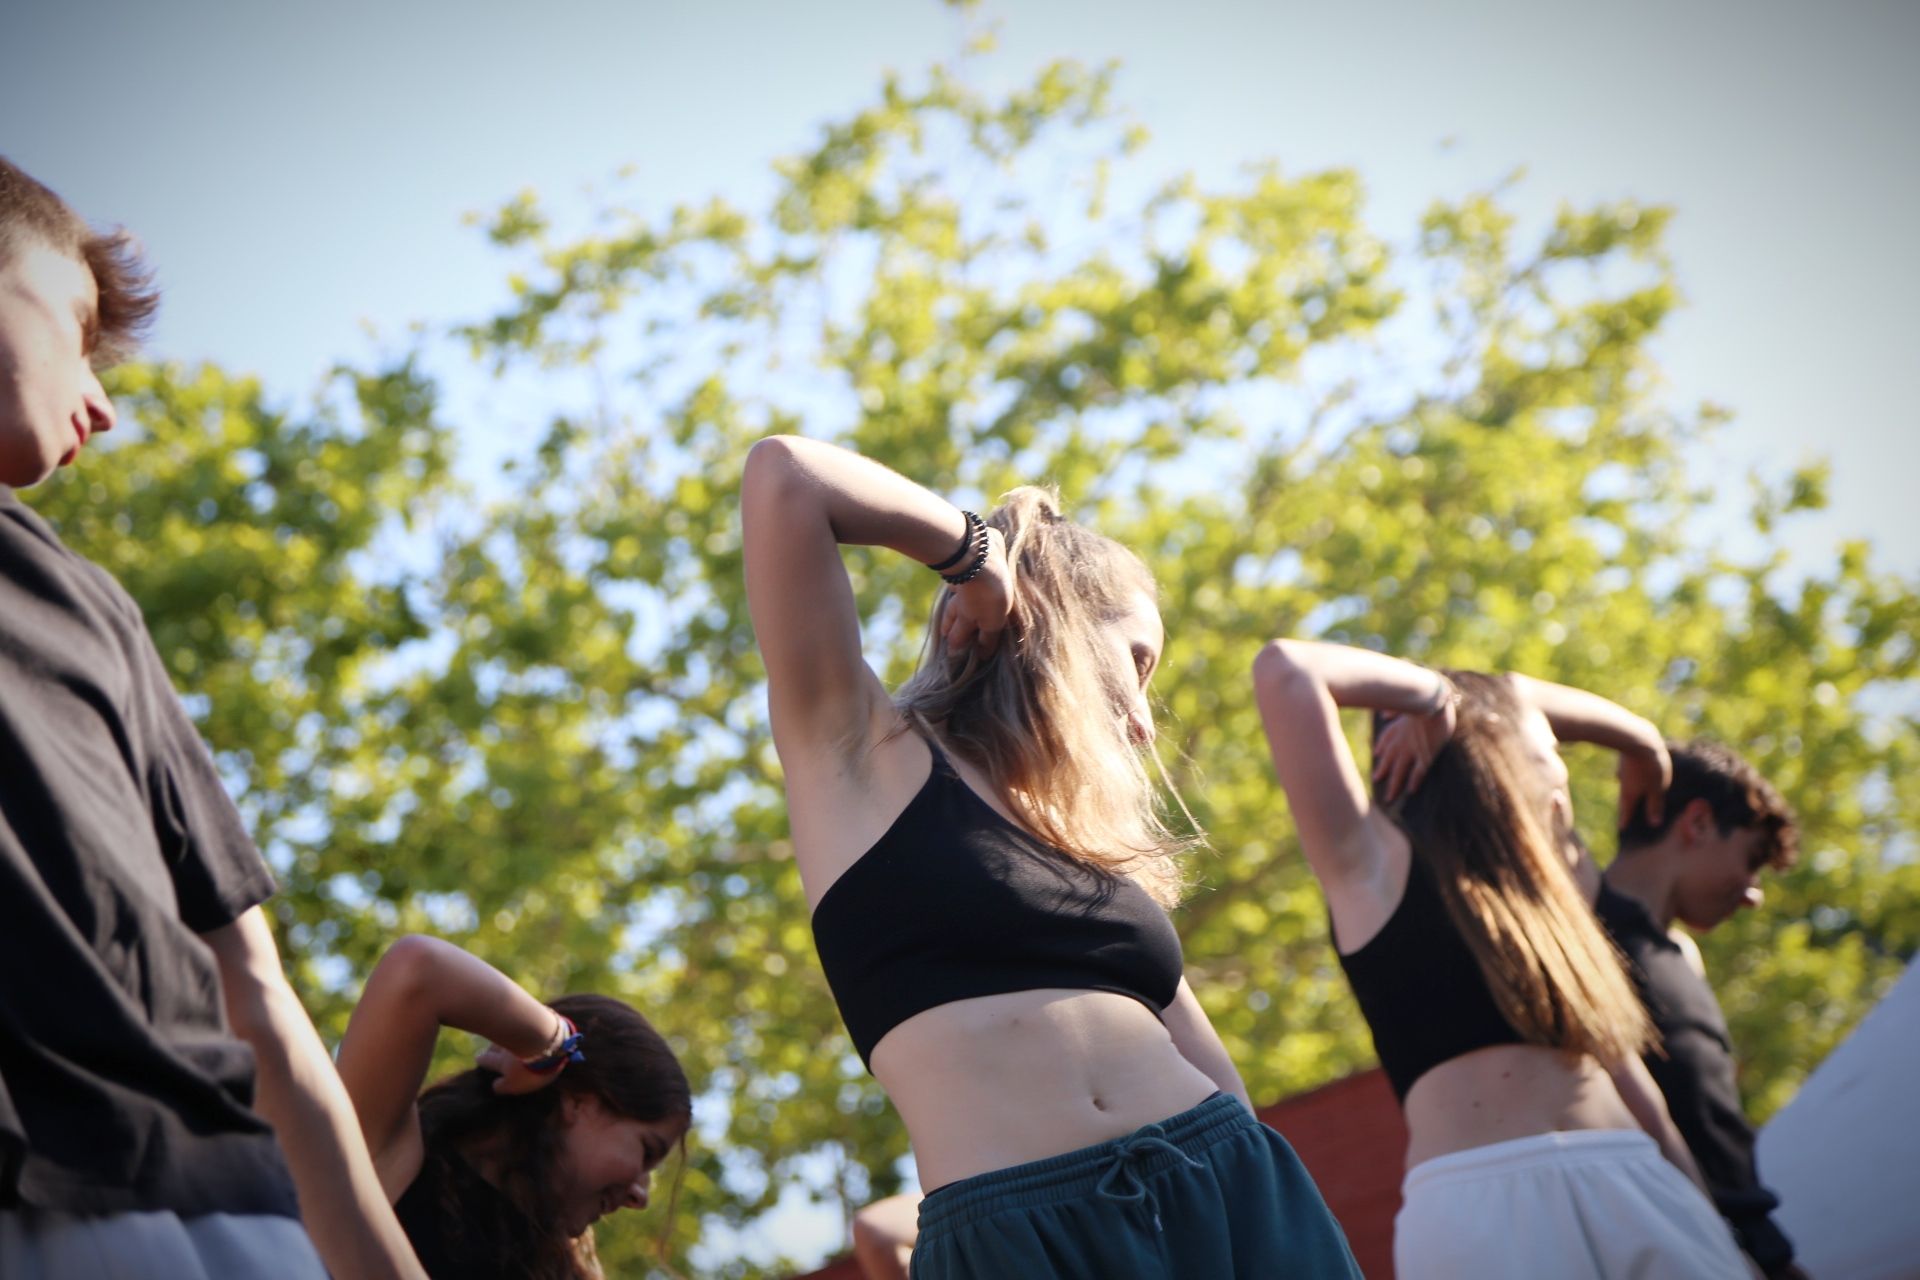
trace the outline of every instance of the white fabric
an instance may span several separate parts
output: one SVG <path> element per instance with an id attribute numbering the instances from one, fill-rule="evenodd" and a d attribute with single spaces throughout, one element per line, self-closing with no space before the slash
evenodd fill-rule
<path id="1" fill-rule="evenodd" d="M 1920 1090 L 1915 1089 L 1915 1064 L 1920 1061 L 1920 964 L 1914 964 L 1846 1040 L 1807 1079 L 1791 1102 L 1760 1131 L 1758 1153 L 1762 1181 L 1782 1198 L 1773 1219 L 1794 1243 L 1797 1260 L 1817 1280 L 1914 1280 L 1920 1273 L 1920 1161 L 1913 1151 L 1920 1134 Z"/>
<path id="2" fill-rule="evenodd" d="M 1404 1204 L 1396 1221 L 1394 1252 L 1397 1280 L 1746 1280 L 1751 1274 L 1725 1223 L 1702 1192 L 1663 1157 L 1649 1136 L 1637 1131 L 1551 1132 L 1429 1159 L 1408 1172 L 1403 1187 Z"/>
<path id="3" fill-rule="evenodd" d="M 184 1219 L 168 1212 L 84 1216 L 27 1208 L 0 1210 L 0 1276 L 8 1280 L 230 1280 L 272 1276 L 273 1280 L 327 1280 L 327 1274 L 300 1222 L 280 1216 L 213 1214 Z"/>

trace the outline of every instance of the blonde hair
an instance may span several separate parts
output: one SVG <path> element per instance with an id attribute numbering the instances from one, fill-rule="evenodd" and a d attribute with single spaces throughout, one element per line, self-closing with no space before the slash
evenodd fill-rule
<path id="1" fill-rule="evenodd" d="M 1008 493 L 986 522 L 1003 535 L 1017 595 L 1016 615 L 993 658 L 950 657 L 939 637 L 950 596 L 943 592 L 934 609 L 919 667 L 893 698 L 902 718 L 980 770 L 1030 831 L 1083 863 L 1134 879 L 1165 907 L 1178 902 L 1183 881 L 1176 857 L 1193 841 L 1174 834 L 1164 820 L 1157 791 L 1139 752 L 1128 739 L 1124 723 L 1131 671 L 1114 671 L 1102 627 L 1128 610 L 1135 592 L 1157 595 L 1152 574 L 1130 550 L 1062 516 L 1054 490 L 1026 485 Z"/>
<path id="2" fill-rule="evenodd" d="M 1451 919 L 1468 944 L 1502 1014 L 1529 1043 L 1590 1054 L 1610 1064 L 1641 1053 L 1656 1040 L 1650 1020 L 1624 969 L 1624 962 L 1580 892 L 1537 800 L 1519 735 L 1522 709 L 1506 679 L 1472 672 L 1448 673 L 1463 693 L 1455 735 L 1439 753 L 1417 790 L 1401 802 L 1397 814 L 1415 852 L 1432 870 Z"/>

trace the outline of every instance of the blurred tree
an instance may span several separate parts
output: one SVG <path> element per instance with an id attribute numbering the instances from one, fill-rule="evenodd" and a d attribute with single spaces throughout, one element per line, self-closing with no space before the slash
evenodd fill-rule
<path id="1" fill-rule="evenodd" d="M 1445 664 L 1522 669 L 1608 692 L 1677 734 L 1714 733 L 1751 755 L 1801 810 L 1807 855 L 1754 912 L 1705 943 L 1761 1117 L 1780 1105 L 1920 945 L 1920 730 L 1891 709 L 1915 676 L 1916 585 L 1875 572 L 1865 545 L 1810 571 L 1785 564 L 1777 527 L 1824 497 L 1817 469 L 1758 486 L 1751 523 L 1760 553 L 1742 560 L 1696 544 L 1711 478 L 1687 473 L 1688 446 L 1725 415 L 1666 404 L 1647 345 L 1676 301 L 1657 206 L 1575 208 L 1524 234 L 1495 191 L 1435 206 L 1401 253 L 1365 224 L 1357 176 L 1260 168 L 1224 189 L 1184 179 L 1146 190 L 1132 158 L 1145 134 L 1109 104 L 1112 71 L 1059 62 L 1003 97 L 971 88 L 963 63 L 900 82 L 779 167 L 767 209 L 698 203 L 652 218 L 611 205 L 587 232 L 561 235 L 531 195 L 505 205 L 486 228 L 515 264 L 512 304 L 460 332 L 496 406 L 454 426 L 417 360 L 337 374 L 307 417 L 277 411 L 254 385 L 209 369 L 131 368 L 114 388 L 141 430 L 31 500 L 133 590 L 286 888 L 276 904 L 300 987 L 334 1036 L 373 958 L 402 929 L 441 932 L 545 992 L 598 989 L 632 998 L 670 1033 L 701 1090 L 697 1143 L 670 1233 L 673 1265 L 715 1277 L 779 1273 L 785 1260 L 749 1256 L 736 1233 L 792 1195 L 851 1207 L 897 1188 L 905 1135 L 845 1039 L 811 951 L 740 581 L 736 485 L 747 446 L 774 429 L 834 438 L 974 502 L 1025 479 L 1052 479 L 1079 513 L 1138 549 L 1159 573 L 1168 625 L 1162 752 L 1210 841 L 1180 919 L 1193 979 L 1257 1098 L 1275 1098 L 1369 1064 L 1371 1045 L 1341 981 L 1248 696 L 1251 654 L 1273 634 L 1327 635 Z M 919 568 L 864 552 L 849 557 L 875 665 L 891 683 L 910 670 L 931 592 Z M 602 1254 L 617 1275 L 643 1268 L 664 1212 L 603 1229 Z M 1610 850 L 1605 762 L 1575 758 L 1589 838 Z M 457 478 L 453 458 L 483 450 L 506 461 Z M 440 1065 L 459 1066 L 472 1046 L 446 1043 Z"/>

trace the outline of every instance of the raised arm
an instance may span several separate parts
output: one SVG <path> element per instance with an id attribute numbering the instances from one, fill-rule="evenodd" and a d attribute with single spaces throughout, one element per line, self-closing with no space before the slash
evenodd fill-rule
<path id="1" fill-rule="evenodd" d="M 1424 721 L 1423 732 L 1437 733 L 1441 743 L 1453 728 L 1454 702 L 1451 682 L 1424 667 L 1366 650 L 1319 642 L 1281 639 L 1269 643 L 1257 656 L 1253 667 L 1256 696 L 1278 777 L 1287 797 L 1308 861 L 1325 886 L 1377 880 L 1393 830 L 1386 816 L 1376 811 L 1339 721 L 1340 708 L 1370 708 Z M 1420 761 L 1394 782 L 1400 790 L 1416 785 L 1426 763 Z"/>
<path id="2" fill-rule="evenodd" d="M 830 749 L 868 742 L 871 730 L 888 712 L 887 694 L 862 657 L 857 609 L 839 550 L 841 544 L 885 546 L 930 566 L 950 559 L 970 530 L 962 512 L 931 492 L 872 461 L 830 444 L 795 436 L 770 436 L 756 443 L 749 454 L 741 487 L 747 594 L 757 639 L 768 672 L 770 709 L 776 745 L 789 769 Z M 992 531 L 989 564 L 980 576 L 954 591 L 948 609 L 948 643 L 991 653 L 1011 611 L 1011 584 L 998 534 Z"/>
<path id="3" fill-rule="evenodd" d="M 417 1105 L 440 1029 L 449 1026 L 482 1036 L 518 1059 L 536 1059 L 554 1050 L 566 1034 L 559 1015 L 488 964 L 446 941 L 412 934 L 399 940 L 386 952 L 369 977 L 338 1052 L 337 1065 L 389 1199 L 396 1199 L 418 1174 L 424 1154 Z M 507 1076 L 500 1083 L 521 1089 L 532 1083 Z"/>
<path id="4" fill-rule="evenodd" d="M 227 1014 L 236 1035 L 253 1047 L 257 1069 L 255 1107 L 273 1128 L 292 1172 L 306 1227 L 329 1272 L 338 1277 L 426 1279 L 384 1195 L 343 1084 L 306 1012 L 287 981 L 263 910 L 254 906 L 231 923 L 201 935 L 216 957 Z"/>
<path id="5" fill-rule="evenodd" d="M 1564 742 L 1587 742 L 1614 750 L 1619 755 L 1619 824 L 1624 827 L 1637 807 L 1644 802 L 1649 821 L 1657 823 L 1661 820 L 1666 787 L 1671 783 L 1672 768 L 1668 750 L 1658 730 L 1650 722 L 1603 697 L 1587 691 L 1515 673 L 1508 677 L 1522 702 L 1545 716 L 1556 738 Z"/>

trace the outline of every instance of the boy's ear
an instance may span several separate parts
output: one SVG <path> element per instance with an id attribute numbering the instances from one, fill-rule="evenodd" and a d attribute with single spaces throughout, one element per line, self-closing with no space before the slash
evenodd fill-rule
<path id="1" fill-rule="evenodd" d="M 1686 843 L 1704 842 L 1712 833 L 1714 828 L 1714 817 L 1711 805 L 1704 797 L 1697 797 L 1687 803 L 1680 816 L 1678 825 Z"/>

